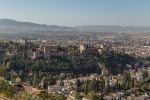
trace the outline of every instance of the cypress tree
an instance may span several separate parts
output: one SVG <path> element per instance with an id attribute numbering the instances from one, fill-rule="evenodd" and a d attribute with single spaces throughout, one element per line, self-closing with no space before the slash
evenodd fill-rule
<path id="1" fill-rule="evenodd" d="M 119 90 L 120 93 L 121 87 L 120 82 L 118 85 L 120 87 L 118 88 Z"/>
<path id="2" fill-rule="evenodd" d="M 118 80 L 117 78 L 116 87 L 116 91 L 118 91 Z"/>
<path id="3" fill-rule="evenodd" d="M 85 90 L 85 94 L 88 94 L 88 88 L 89 82 L 90 81 L 86 80 Z"/>
<path id="4" fill-rule="evenodd" d="M 76 92 L 80 92 L 80 88 L 79 88 L 81 83 L 79 79 L 77 79 L 76 84 Z"/>
<path id="5" fill-rule="evenodd" d="M 134 77 L 132 80 L 132 93 L 134 93 L 133 88 L 134 90 Z"/>

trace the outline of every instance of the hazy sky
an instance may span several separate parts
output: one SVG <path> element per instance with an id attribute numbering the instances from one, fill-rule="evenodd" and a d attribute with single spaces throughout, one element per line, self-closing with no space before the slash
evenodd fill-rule
<path id="1" fill-rule="evenodd" d="M 4 18 L 13 19 L 20 21 L 25 21 L 43 24 L 54 25 L 69 26 L 90 25 L 112 25 L 133 26 L 150 26 L 150 0 L 0 0 L 0 18 Z"/>

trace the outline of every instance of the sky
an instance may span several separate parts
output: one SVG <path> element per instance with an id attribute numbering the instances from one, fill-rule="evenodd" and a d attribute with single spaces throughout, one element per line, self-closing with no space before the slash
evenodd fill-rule
<path id="1" fill-rule="evenodd" d="M 92 25 L 110 25 L 131 26 L 150 26 L 150 0 L 0 0 L 0 19 L 4 18 L 18 20 L 16 21 L 31 22 L 41 24 L 54 25 L 67 26 L 71 26 Z"/>

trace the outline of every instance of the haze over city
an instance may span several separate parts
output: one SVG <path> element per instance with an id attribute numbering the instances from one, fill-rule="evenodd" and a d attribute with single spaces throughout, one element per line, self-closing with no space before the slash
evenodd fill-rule
<path id="1" fill-rule="evenodd" d="M 66 26 L 70 26 L 91 25 L 110 25 L 131 26 L 150 26 L 150 9 L 150 5 L 149 7 L 150 1 L 148 0 L 0 0 L 0 10 L 1 14 L 0 15 L 0 20 L 1 18 L 14 19 L 19 21 L 28 22 L 32 22 L 42 24 L 55 25 Z"/>

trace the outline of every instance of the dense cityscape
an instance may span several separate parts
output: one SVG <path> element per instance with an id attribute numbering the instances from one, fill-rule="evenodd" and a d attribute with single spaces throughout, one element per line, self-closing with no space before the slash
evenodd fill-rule
<path id="1" fill-rule="evenodd" d="M 150 1 L 148 0 L 11 0 L 0 0 L 0 76 L 0 100 L 150 100 L 150 22 Z"/>
<path id="2" fill-rule="evenodd" d="M 3 98 L 9 98 L 19 100 L 66 100 L 64 99 L 71 100 L 128 100 L 144 100 L 149 99 L 150 83 L 149 85 L 150 80 L 149 73 L 150 75 L 149 58 L 150 46 L 149 39 L 145 39 L 146 36 L 140 37 L 140 33 L 136 33 L 136 35 L 130 33 L 98 32 L 100 33 L 85 32 L 78 34 L 78 37 L 73 37 L 72 34 L 68 33 L 68 37 L 62 36 L 62 34 L 57 33 L 56 37 L 55 35 L 51 36 L 51 34 L 44 39 L 33 39 L 29 36 L 30 37 L 23 38 L 15 36 L 15 38 L 3 37 L 1 38 L 0 47 L 0 56 L 1 54 L 0 63 L 0 74 L 1 72 L 0 92 Z M 14 33 L 7 33 L 8 35 Z"/>

